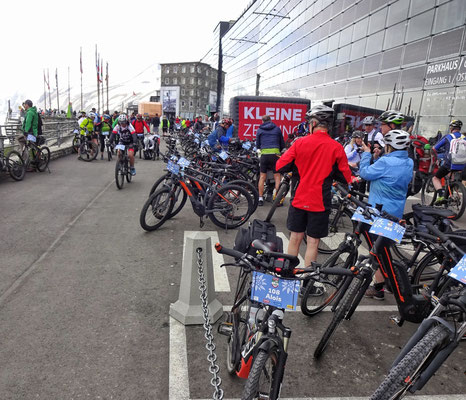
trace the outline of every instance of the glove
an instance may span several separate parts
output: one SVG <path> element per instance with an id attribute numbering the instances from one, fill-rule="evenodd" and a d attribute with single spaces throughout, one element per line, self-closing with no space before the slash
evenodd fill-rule
<path id="1" fill-rule="evenodd" d="M 433 147 L 429 144 L 425 144 L 424 146 L 424 150 L 431 150 L 432 148 Z"/>

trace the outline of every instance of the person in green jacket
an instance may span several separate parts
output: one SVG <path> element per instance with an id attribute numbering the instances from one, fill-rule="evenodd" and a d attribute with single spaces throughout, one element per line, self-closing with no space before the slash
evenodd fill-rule
<path id="1" fill-rule="evenodd" d="M 22 104 L 26 112 L 25 117 L 23 121 L 22 127 L 23 133 L 18 139 L 22 150 L 23 150 L 27 140 L 35 142 L 38 134 L 38 116 L 36 107 L 33 104 L 31 100 L 27 100 Z"/>

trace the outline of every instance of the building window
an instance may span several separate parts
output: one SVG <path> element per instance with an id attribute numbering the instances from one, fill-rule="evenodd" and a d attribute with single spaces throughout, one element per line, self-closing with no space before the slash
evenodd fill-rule
<path id="1" fill-rule="evenodd" d="M 197 66 L 197 73 L 201 73 L 201 67 L 199 66 Z"/>
<path id="2" fill-rule="evenodd" d="M 184 66 L 182 66 L 182 73 L 186 73 L 186 67 Z"/>
<path id="3" fill-rule="evenodd" d="M 193 73 L 195 72 L 195 66 L 191 66 L 190 68 L 190 72 Z"/>
<path id="4" fill-rule="evenodd" d="M 191 98 L 189 101 L 189 107 L 192 108 L 193 106 L 193 101 Z"/>
<path id="5" fill-rule="evenodd" d="M 198 84 L 199 86 L 202 85 L 202 79 L 199 78 L 198 80 Z"/>
<path id="6" fill-rule="evenodd" d="M 200 90 L 199 89 L 195 92 L 197 93 L 197 97 L 198 97 L 202 96 L 200 94 Z"/>
<path id="7" fill-rule="evenodd" d="M 210 70 L 206 69 L 206 74 L 207 78 L 209 75 L 209 71 Z"/>
<path id="8" fill-rule="evenodd" d="M 197 106 L 199 109 L 200 105 L 200 100 L 197 100 Z"/>
<path id="9" fill-rule="evenodd" d="M 184 84 L 186 83 L 186 79 L 187 78 L 183 77 L 181 79 L 181 84 L 185 85 Z"/>
<path id="10" fill-rule="evenodd" d="M 193 77 L 190 78 L 190 83 L 193 84 L 194 84 L 195 80 L 195 78 Z"/>
<path id="11" fill-rule="evenodd" d="M 166 74 L 169 74 L 170 72 L 170 70 L 168 66 L 166 69 Z"/>
<path id="12" fill-rule="evenodd" d="M 177 78 L 175 78 L 177 77 L 173 78 L 173 84 L 176 85 L 177 83 Z"/>
<path id="13" fill-rule="evenodd" d="M 181 103 L 182 108 L 185 108 L 186 105 L 184 100 L 182 100 Z"/>
<path id="14" fill-rule="evenodd" d="M 165 78 L 165 84 L 168 85 L 169 85 L 169 78 Z"/>
<path id="15" fill-rule="evenodd" d="M 184 97 L 185 93 L 185 89 L 181 89 L 181 95 L 183 95 Z"/>
<path id="16" fill-rule="evenodd" d="M 173 72 L 176 74 L 178 72 L 178 68 L 176 67 L 177 66 L 173 67 Z"/>
<path id="17" fill-rule="evenodd" d="M 208 87 L 209 87 L 209 82 L 207 81 L 205 81 L 205 86 Z"/>
<path id="18" fill-rule="evenodd" d="M 190 96 L 194 96 L 194 89 L 191 89 L 190 92 Z"/>

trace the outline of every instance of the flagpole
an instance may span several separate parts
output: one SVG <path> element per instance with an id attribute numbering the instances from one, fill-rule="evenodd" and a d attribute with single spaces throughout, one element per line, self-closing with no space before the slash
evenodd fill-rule
<path id="1" fill-rule="evenodd" d="M 83 99 L 82 82 L 83 69 L 82 66 L 82 46 L 80 49 L 80 70 L 81 88 L 81 112 L 83 109 Z"/>
<path id="2" fill-rule="evenodd" d="M 70 100 L 70 68 L 68 65 L 68 103 L 69 105 L 71 101 Z"/>
<path id="3" fill-rule="evenodd" d="M 108 78 L 109 80 L 108 75 L 108 61 L 106 64 L 106 85 L 107 99 L 107 103 L 106 101 L 107 107 L 108 112 L 109 110 L 109 95 Z"/>
<path id="4" fill-rule="evenodd" d="M 99 74 L 99 60 L 97 52 L 97 45 L 96 43 L 95 50 L 96 65 L 97 75 L 97 86 L 98 104 L 98 112 L 100 115 L 100 97 Z"/>
<path id="5" fill-rule="evenodd" d="M 100 81 L 101 85 L 102 103 L 102 115 L 105 110 L 104 92 L 103 74 L 103 60 L 101 57 L 100 68 Z"/>
<path id="6" fill-rule="evenodd" d="M 60 113 L 59 102 L 59 97 L 58 80 L 58 70 L 56 67 L 56 81 L 57 97 L 57 110 L 58 114 Z"/>
<path id="7" fill-rule="evenodd" d="M 45 72 L 45 68 L 43 71 L 44 88 L 44 109 L 46 113 L 47 109 L 47 102 L 46 98 L 47 100 L 46 91 L 46 83 Z"/>
<path id="8" fill-rule="evenodd" d="M 52 108 L 51 95 L 50 86 L 49 69 L 47 69 L 47 82 L 49 97 L 49 105 L 50 109 Z"/>

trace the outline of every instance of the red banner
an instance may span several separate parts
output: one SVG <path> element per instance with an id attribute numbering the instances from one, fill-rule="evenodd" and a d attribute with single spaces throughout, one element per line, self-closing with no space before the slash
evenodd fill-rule
<path id="1" fill-rule="evenodd" d="M 238 131 L 239 138 L 243 140 L 255 140 L 257 130 L 262 123 L 262 116 L 269 115 L 271 119 L 281 130 L 286 141 L 288 136 L 298 124 L 304 121 L 307 108 L 306 104 L 281 103 L 276 103 L 253 101 L 244 102 L 240 101 L 238 105 L 239 110 Z"/>

